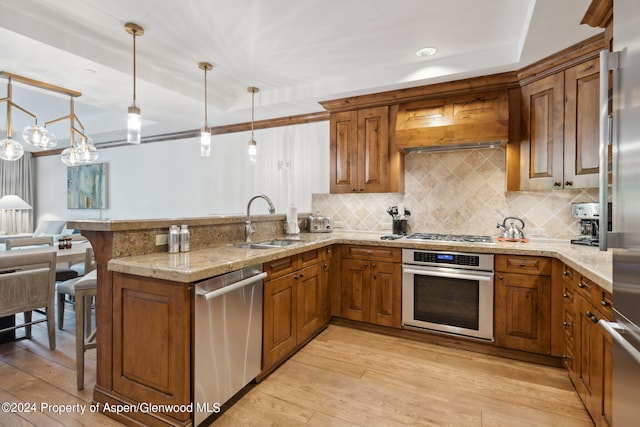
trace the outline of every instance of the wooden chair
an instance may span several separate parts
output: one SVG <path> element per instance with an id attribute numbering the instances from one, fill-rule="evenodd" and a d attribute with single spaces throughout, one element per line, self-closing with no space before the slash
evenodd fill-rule
<path id="1" fill-rule="evenodd" d="M 78 390 L 84 389 L 84 354 L 87 349 L 96 348 L 96 329 L 91 327 L 91 315 L 92 299 L 97 295 L 97 272 L 95 269 L 84 276 L 74 281 L 75 295 L 76 336 L 76 354 L 77 386 Z"/>
<path id="2" fill-rule="evenodd" d="M 58 304 L 58 328 L 62 330 L 63 328 L 65 304 L 67 301 L 66 296 L 69 295 L 75 297 L 76 311 L 77 314 L 77 307 L 78 301 L 76 291 L 76 285 L 80 279 L 73 279 L 57 283 L 56 289 Z M 92 248 L 86 248 L 84 265 L 82 268 L 82 275 L 78 270 L 74 270 L 81 276 L 85 276 L 96 268 L 94 253 Z M 78 322 L 78 318 L 76 316 L 76 322 Z M 76 327 L 76 331 L 78 327 L 78 323 Z M 73 269 L 74 266 L 70 267 Z"/>
<path id="3" fill-rule="evenodd" d="M 0 330 L 2 332 L 19 328 L 25 327 L 25 334 L 27 338 L 31 338 L 31 325 L 43 322 L 47 322 L 49 346 L 53 351 L 56 347 L 55 332 L 54 299 L 56 251 L 44 251 L 25 253 L 18 252 L 12 253 L 8 252 L 0 256 L 0 317 L 24 313 L 24 323 Z M 32 310 L 45 308 L 45 318 L 32 321 Z"/>

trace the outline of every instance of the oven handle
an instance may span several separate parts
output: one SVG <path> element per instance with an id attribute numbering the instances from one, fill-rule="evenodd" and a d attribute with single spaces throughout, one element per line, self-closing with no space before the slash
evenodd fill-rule
<path id="1" fill-rule="evenodd" d="M 403 268 L 403 273 L 407 273 L 412 274 L 426 276 L 433 276 L 449 278 L 454 278 L 471 280 L 486 281 L 492 281 L 493 274 L 489 273 L 483 274 L 465 274 L 449 272 L 429 270 L 422 270 L 407 268 Z"/>

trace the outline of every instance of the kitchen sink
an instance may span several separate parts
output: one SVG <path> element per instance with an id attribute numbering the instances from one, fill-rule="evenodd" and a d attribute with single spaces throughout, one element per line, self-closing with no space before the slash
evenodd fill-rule
<path id="1" fill-rule="evenodd" d="M 252 249 L 270 249 L 288 246 L 300 243 L 300 240 L 289 240 L 283 239 L 285 240 L 271 240 L 262 242 L 254 243 L 244 243 L 233 245 L 237 248 Z"/>

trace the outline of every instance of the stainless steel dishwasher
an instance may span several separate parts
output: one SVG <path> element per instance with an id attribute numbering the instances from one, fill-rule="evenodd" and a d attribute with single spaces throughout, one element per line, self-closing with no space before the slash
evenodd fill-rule
<path id="1" fill-rule="evenodd" d="M 262 329 L 263 279 L 266 275 L 260 266 L 252 266 L 197 283 L 195 288 L 194 333 L 193 346 L 194 424 L 198 425 L 213 413 L 259 374 L 261 367 L 262 339 Z"/>

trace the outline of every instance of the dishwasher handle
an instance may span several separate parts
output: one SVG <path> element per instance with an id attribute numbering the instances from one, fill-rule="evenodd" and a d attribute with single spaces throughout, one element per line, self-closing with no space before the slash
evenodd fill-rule
<path id="1" fill-rule="evenodd" d="M 608 322 L 601 319 L 598 323 L 625 351 L 640 365 L 640 352 L 615 329 L 624 329 L 619 323 L 615 322 Z"/>
<path id="2" fill-rule="evenodd" d="M 225 294 L 260 281 L 267 276 L 267 272 L 263 272 L 239 281 L 232 284 L 213 291 L 207 292 L 197 292 L 198 296 L 203 297 L 207 300 L 221 296 Z"/>

